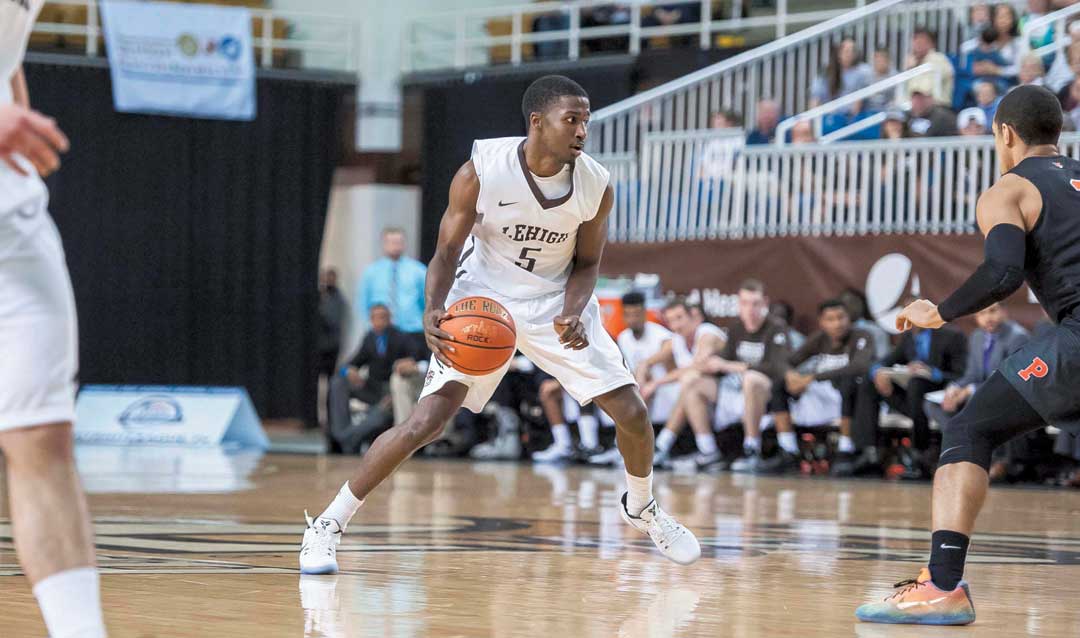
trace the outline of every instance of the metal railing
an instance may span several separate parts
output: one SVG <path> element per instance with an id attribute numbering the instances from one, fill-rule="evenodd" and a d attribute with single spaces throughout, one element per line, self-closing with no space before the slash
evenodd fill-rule
<path id="1" fill-rule="evenodd" d="M 917 25 L 937 30 L 940 51 L 957 51 L 967 36 L 967 10 L 976 0 L 878 0 L 878 1 L 738 55 L 597 111 L 593 115 L 590 149 L 599 153 L 634 152 L 646 133 L 653 132 L 705 129 L 712 113 L 730 109 L 742 114 L 745 122 L 754 121 L 758 101 L 766 97 L 777 100 L 783 113 L 800 113 L 806 109 L 810 100 L 811 79 L 820 72 L 828 62 L 832 47 L 846 37 L 853 38 L 860 50 L 867 52 L 879 48 L 887 49 L 896 68 L 904 68 L 912 34 Z"/>
<path id="2" fill-rule="evenodd" d="M 254 21 L 259 21 L 261 33 L 253 39 L 257 63 L 263 67 L 273 66 L 275 54 L 282 52 L 302 54 L 298 65 L 303 68 L 316 68 L 354 72 L 359 69 L 358 48 L 359 25 L 352 19 L 343 15 L 261 9 L 250 9 Z M 86 56 L 95 57 L 101 53 L 102 24 L 98 8 L 99 0 L 48 0 L 47 4 L 84 9 L 76 13 L 77 21 L 58 21 L 51 20 L 46 10 L 33 27 L 33 34 L 60 36 L 73 39 Z M 274 28 L 276 21 L 286 20 L 291 26 L 286 38 L 275 37 Z"/>
<path id="3" fill-rule="evenodd" d="M 801 122 L 811 121 L 815 127 L 814 139 L 822 137 L 822 117 L 843 108 L 872 97 L 891 89 L 895 90 L 895 103 L 901 103 L 903 86 L 910 80 L 928 74 L 934 75 L 937 83 L 941 82 L 940 74 L 934 65 L 924 64 L 885 79 L 813 108 L 800 114 L 784 120 L 778 124 L 775 134 L 775 145 L 783 147 L 787 142 L 786 137 L 788 132 Z"/>
<path id="4" fill-rule="evenodd" d="M 1030 46 L 1031 35 L 1038 31 L 1044 31 L 1048 28 L 1053 30 L 1052 42 L 1034 51 L 1041 55 L 1055 51 L 1059 52 L 1066 47 L 1071 40 L 1067 34 L 1067 25 L 1069 19 L 1080 15 L 1080 4 L 1074 4 L 1029 21 L 1024 26 L 1022 33 L 1022 43 L 1025 48 Z M 1046 51 L 1049 47 L 1052 51 Z"/>
<path id="5" fill-rule="evenodd" d="M 692 36 L 702 50 L 711 48 L 717 34 L 736 34 L 751 29 L 769 29 L 780 39 L 795 27 L 815 24 L 846 13 L 849 9 L 863 6 L 866 0 L 851 0 L 847 8 L 791 12 L 788 0 L 777 0 L 776 13 L 765 15 L 745 16 L 744 0 L 733 0 L 727 18 L 713 20 L 713 0 L 686 0 L 689 7 L 699 3 L 700 18 L 694 21 L 669 25 L 645 26 L 642 22 L 642 10 L 660 4 L 674 4 L 652 0 L 633 0 L 619 4 L 629 5 L 626 14 L 615 24 L 588 26 L 585 19 L 589 10 L 613 5 L 609 0 L 555 0 L 546 2 L 440 12 L 413 17 L 405 29 L 403 45 L 403 72 L 409 72 L 490 64 L 492 50 L 502 47 L 509 63 L 517 65 L 529 59 L 530 47 L 546 44 L 556 45 L 545 55 L 531 55 L 532 59 L 559 60 L 577 60 L 584 42 L 601 38 L 626 38 L 617 51 L 637 55 L 643 40 L 656 37 Z M 498 35 L 488 34 L 488 24 L 500 21 L 509 23 L 509 34 Z M 533 21 L 544 17 L 555 19 L 544 30 L 533 30 Z"/>
<path id="6" fill-rule="evenodd" d="M 611 171 L 616 200 L 608 235 L 612 241 L 632 242 L 798 235 L 844 235 L 902 233 L 974 233 L 976 200 L 1000 175 L 991 136 L 892 140 L 791 145 L 781 148 L 771 145 L 743 146 L 741 137 L 734 132 L 705 130 L 649 134 L 643 143 L 641 161 L 635 167 L 633 157 L 622 156 L 620 169 Z M 1061 136 L 1062 152 L 1080 160 L 1080 134 L 1072 133 Z"/>

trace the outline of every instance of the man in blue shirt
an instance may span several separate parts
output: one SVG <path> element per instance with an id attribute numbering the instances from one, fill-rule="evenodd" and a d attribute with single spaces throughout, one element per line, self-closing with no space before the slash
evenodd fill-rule
<path id="1" fill-rule="evenodd" d="M 405 232 L 399 228 L 388 228 L 383 231 L 382 244 L 384 256 L 369 266 L 363 274 L 357 297 L 358 308 L 357 317 L 368 317 L 372 307 L 378 304 L 385 305 L 390 311 L 396 325 L 401 331 L 417 335 L 418 341 L 422 343 L 424 302 L 424 292 L 426 268 L 421 262 L 404 255 L 406 242 Z"/>
<path id="2" fill-rule="evenodd" d="M 911 418 L 913 423 L 912 442 L 916 455 L 905 474 L 905 478 L 926 478 L 931 472 L 936 456 L 930 449 L 930 435 L 929 420 L 924 408 L 924 400 L 927 393 L 940 390 L 963 375 L 966 366 L 967 344 L 965 337 L 957 331 L 942 328 L 934 330 L 914 330 L 905 332 L 898 344 L 887 356 L 871 367 L 870 374 L 871 383 L 862 383 L 853 426 L 854 445 L 865 452 L 856 463 L 856 469 L 875 463 L 881 399 L 899 412 Z"/>

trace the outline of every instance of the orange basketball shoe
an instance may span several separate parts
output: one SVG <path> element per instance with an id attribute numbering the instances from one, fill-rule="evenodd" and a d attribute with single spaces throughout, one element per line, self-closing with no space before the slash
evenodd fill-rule
<path id="1" fill-rule="evenodd" d="M 895 585 L 900 590 L 878 603 L 864 604 L 857 609 L 855 615 L 861 621 L 875 623 L 941 625 L 964 625 L 972 623 L 975 619 L 975 612 L 967 582 L 961 581 L 953 591 L 944 591 L 933 585 L 929 570 L 923 567 L 917 579 L 903 581 Z"/>

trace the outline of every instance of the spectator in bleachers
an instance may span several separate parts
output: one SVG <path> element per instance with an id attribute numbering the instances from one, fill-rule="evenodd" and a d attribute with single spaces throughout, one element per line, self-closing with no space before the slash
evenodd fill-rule
<path id="1" fill-rule="evenodd" d="M 940 426 L 944 426 L 948 419 L 962 408 L 974 393 L 978 386 L 985 382 L 997 369 L 1002 361 L 1025 345 L 1030 337 L 1027 331 L 1017 323 L 1009 320 L 1007 312 L 1001 304 L 997 303 L 977 313 L 974 318 L 978 328 L 969 335 L 967 361 L 963 376 L 946 386 L 940 401 L 926 400 L 924 407 L 928 416 Z M 990 473 L 999 477 L 1003 474 L 1008 464 L 1008 458 L 1003 454 L 997 457 Z"/>
<path id="2" fill-rule="evenodd" d="M 425 305 L 424 290 L 426 274 L 426 265 L 405 255 L 406 235 L 401 228 L 386 228 L 382 235 L 383 257 L 371 264 L 363 273 L 357 298 L 360 310 L 358 317 L 367 317 L 376 304 L 387 306 L 394 318 L 397 328 L 411 335 L 419 343 L 423 344 L 423 314 Z"/>
<path id="3" fill-rule="evenodd" d="M 795 311 L 793 306 L 789 302 L 782 300 L 771 302 L 769 306 L 768 316 L 782 325 L 785 329 L 788 336 L 790 348 L 795 351 L 802 346 L 806 339 L 806 337 L 792 326 L 795 319 Z"/>
<path id="4" fill-rule="evenodd" d="M 992 25 L 990 4 L 980 2 L 976 4 L 971 5 L 968 12 L 968 23 L 965 34 L 965 40 L 970 40 L 979 37 L 984 30 Z"/>
<path id="5" fill-rule="evenodd" d="M 677 24 L 696 23 L 701 21 L 701 2 L 696 0 L 686 0 L 681 2 L 672 2 L 654 5 L 648 11 L 642 18 L 641 23 L 642 27 L 672 26 Z M 682 35 L 670 37 L 672 46 L 683 47 L 689 46 L 697 40 L 697 36 Z M 648 46 L 648 40 L 642 46 Z"/>
<path id="6" fill-rule="evenodd" d="M 853 435 L 857 448 L 875 456 L 879 425 L 879 403 L 883 400 L 894 409 L 910 418 L 913 423 L 912 445 L 915 457 L 902 459 L 906 469 L 905 478 L 925 478 L 932 474 L 936 456 L 931 449 L 929 422 L 924 406 L 926 394 L 941 389 L 962 376 L 966 362 L 967 346 L 964 335 L 948 328 L 934 330 L 919 329 L 905 332 L 892 352 L 872 366 L 869 377 L 873 383 L 861 383 L 857 413 L 854 420 Z M 874 460 L 865 457 L 856 461 L 856 468 Z"/>
<path id="7" fill-rule="evenodd" d="M 810 108 L 839 98 L 871 85 L 872 71 L 869 65 L 864 62 L 854 40 L 850 38 L 845 38 L 833 46 L 829 61 L 823 73 L 817 76 L 811 85 Z M 863 105 L 860 101 L 848 106 L 846 111 L 852 115 L 860 113 Z"/>
<path id="8" fill-rule="evenodd" d="M 319 388 L 320 396 L 325 396 L 328 389 L 326 385 L 333 376 L 336 370 L 341 347 L 342 332 L 347 318 L 348 304 L 337 286 L 337 271 L 331 267 L 320 271 L 319 284 L 319 331 L 317 336 Z M 325 425 L 327 422 L 327 403 L 320 398 L 319 405 L 319 423 Z"/>
<path id="9" fill-rule="evenodd" d="M 331 408 L 329 416 L 331 434 L 345 453 L 359 452 L 361 444 L 372 439 L 395 422 L 391 392 L 391 378 L 417 368 L 419 360 L 426 360 L 425 354 L 418 351 L 416 341 L 392 324 L 390 311 L 384 304 L 373 304 L 369 316 L 370 328 L 356 353 L 330 384 L 329 399 Z M 360 424 L 353 426 L 349 399 L 357 399 L 368 407 L 366 415 Z"/>
<path id="10" fill-rule="evenodd" d="M 968 42 L 962 48 L 962 52 L 965 68 L 976 81 L 986 81 L 995 83 L 1000 89 L 1005 90 L 1011 83 L 1011 79 L 1000 77 L 1000 70 L 1009 66 L 1009 62 L 1005 58 L 998 45 L 999 36 L 996 28 L 991 26 L 984 30 L 976 40 L 973 49 Z"/>
<path id="11" fill-rule="evenodd" d="M 909 80 L 905 86 L 906 99 L 910 99 L 914 93 L 919 92 L 931 96 L 936 103 L 943 107 L 951 106 L 953 97 L 954 69 L 948 57 L 936 50 L 936 34 L 924 27 L 917 27 L 913 33 L 909 54 L 903 69 L 908 70 L 924 64 L 931 64 L 938 73 L 928 73 Z"/>
<path id="12" fill-rule="evenodd" d="M 931 93 L 918 89 L 911 94 L 911 107 L 907 114 L 908 118 L 907 126 L 912 137 L 933 137 L 952 136 L 957 134 L 956 123 L 956 115 L 948 108 L 936 102 Z"/>
<path id="13" fill-rule="evenodd" d="M 1070 84 L 1068 94 L 1063 104 L 1063 109 L 1067 116 L 1067 118 L 1073 125 L 1075 130 L 1080 130 L 1080 76 Z"/>
<path id="14" fill-rule="evenodd" d="M 853 328 L 847 307 L 838 299 L 824 301 L 818 308 L 819 331 L 811 336 L 803 346 L 790 356 L 783 383 L 778 383 L 774 395 L 774 418 L 778 433 L 794 432 L 792 410 L 799 425 L 818 426 L 840 419 L 840 437 L 833 466 L 834 473 L 843 476 L 851 475 L 853 468 L 854 443 L 851 437 L 851 423 L 858 394 L 858 385 L 863 382 L 875 358 L 872 337 L 866 332 Z M 796 458 L 782 453 L 782 460 L 771 464 L 778 467 L 794 467 Z"/>
<path id="15" fill-rule="evenodd" d="M 976 71 L 976 75 L 994 75 L 1002 78 L 1013 79 L 1017 76 L 1019 60 L 1025 49 L 1020 35 L 1017 12 L 1014 6 L 1004 2 L 995 5 L 993 9 L 993 26 L 999 35 L 996 44 L 998 50 L 1006 62 L 1006 65 L 997 67 L 985 66 L 981 72 Z"/>
<path id="16" fill-rule="evenodd" d="M 1043 59 L 1039 56 L 1033 53 L 1029 53 L 1024 56 L 1021 61 L 1019 70 L 1018 81 L 1019 85 L 1030 85 L 1045 86 L 1045 69 Z"/>
<path id="17" fill-rule="evenodd" d="M 1073 80 L 1080 75 L 1080 21 L 1070 24 L 1069 35 L 1073 40 L 1065 49 L 1064 55 L 1057 55 L 1044 80 L 1044 86 L 1057 93 L 1060 101 L 1063 101 L 1063 93 L 1067 94 L 1069 86 Z"/>
<path id="18" fill-rule="evenodd" d="M 533 20 L 532 31 L 536 33 L 541 33 L 547 31 L 567 31 L 570 27 L 570 15 L 566 9 L 536 16 Z M 565 59 L 568 57 L 568 40 L 551 40 L 534 43 L 535 59 L 540 60 Z"/>
<path id="19" fill-rule="evenodd" d="M 762 464 L 761 449 L 761 421 L 768 409 L 774 383 L 780 382 L 790 350 L 784 326 L 767 317 L 768 302 L 763 283 L 753 279 L 742 282 L 738 292 L 738 319 L 729 331 L 728 339 L 723 351 L 710 357 L 697 367 L 703 374 L 690 384 L 684 384 L 680 400 L 696 438 L 713 437 L 713 424 L 725 426 L 736 420 L 742 420 L 744 434 L 743 457 L 731 464 L 732 471 L 754 471 Z M 797 444 L 793 435 L 780 441 L 781 446 L 790 453 L 798 454 Z M 698 460 L 699 467 L 717 464 L 721 461 L 718 451 L 714 451 L 711 459 L 703 455 Z"/>
<path id="20" fill-rule="evenodd" d="M 663 313 L 665 322 L 673 333 L 671 358 L 665 364 L 669 371 L 661 378 L 652 380 L 641 386 L 642 398 L 651 398 L 665 384 L 676 382 L 680 384 L 678 400 L 664 427 L 656 437 L 654 463 L 661 467 L 669 461 L 672 448 L 679 434 L 686 425 L 686 413 L 684 403 L 689 391 L 703 375 L 701 369 L 709 358 L 722 351 L 725 345 L 725 333 L 718 327 L 693 314 L 692 306 L 683 299 L 676 299 L 666 306 Z M 718 450 L 716 440 L 710 429 L 707 436 L 695 436 L 698 452 L 703 457 L 717 458 Z"/>
<path id="21" fill-rule="evenodd" d="M 987 122 L 993 122 L 994 116 L 1001 99 L 997 85 L 989 81 L 982 81 L 975 84 L 974 90 L 976 106 L 984 111 Z"/>
<path id="22" fill-rule="evenodd" d="M 874 84 L 887 79 L 896 74 L 896 70 L 892 62 L 890 49 L 883 47 L 874 51 L 871 72 L 869 83 Z M 874 111 L 884 111 L 891 105 L 895 94 L 895 89 L 890 88 L 867 99 L 867 109 Z"/>
<path id="23" fill-rule="evenodd" d="M 770 144 L 774 142 L 776 129 L 781 119 L 781 109 L 779 103 L 774 100 L 765 98 L 759 101 L 756 109 L 755 128 L 748 132 L 746 144 Z"/>
<path id="24" fill-rule="evenodd" d="M 886 112 L 884 120 L 881 127 L 881 139 L 902 139 L 910 137 L 910 131 L 907 125 L 907 117 L 905 113 L 896 109 L 892 109 Z"/>
<path id="25" fill-rule="evenodd" d="M 810 120 L 804 120 L 795 124 L 790 131 L 791 140 L 790 141 L 793 145 L 814 143 L 816 140 L 812 123 Z"/>
<path id="26" fill-rule="evenodd" d="M 871 335 L 874 345 L 875 360 L 885 357 L 891 349 L 891 343 L 888 333 L 875 321 L 869 312 L 867 299 L 863 291 L 850 287 L 842 291 L 838 297 L 846 306 L 853 321 L 853 327 Z"/>
<path id="27" fill-rule="evenodd" d="M 1051 0 L 1027 0 L 1027 10 L 1019 22 L 1018 27 L 1019 32 L 1023 33 L 1025 25 L 1044 16 L 1052 11 Z M 1029 36 L 1026 42 L 1021 43 L 1026 50 L 1035 50 L 1050 44 L 1054 41 L 1054 28 L 1052 24 L 1047 24 L 1041 29 L 1035 29 Z"/>
<path id="28" fill-rule="evenodd" d="M 967 136 L 979 136 L 988 134 L 987 123 L 985 112 L 981 109 L 976 107 L 969 107 L 961 111 L 957 117 L 957 128 L 960 135 Z"/>
<path id="29" fill-rule="evenodd" d="M 743 126 L 742 116 L 738 113 L 732 110 L 724 110 L 713 113 L 710 119 L 710 128 L 717 129 L 726 129 L 739 128 Z"/>
<path id="30" fill-rule="evenodd" d="M 616 26 L 629 24 L 631 20 L 631 12 L 634 8 L 629 3 L 612 3 L 612 4 L 597 6 L 583 11 L 581 22 L 583 28 Z M 628 52 L 628 36 L 611 36 L 602 38 L 591 38 L 581 42 L 588 52 Z"/>

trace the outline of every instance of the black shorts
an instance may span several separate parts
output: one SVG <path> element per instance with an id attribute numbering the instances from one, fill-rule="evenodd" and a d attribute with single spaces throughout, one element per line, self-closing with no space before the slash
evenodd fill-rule
<path id="1" fill-rule="evenodd" d="M 1049 424 L 1075 432 L 1080 431 L 1080 319 L 1070 316 L 1054 327 L 1044 336 L 1029 343 L 1004 361 L 999 369 L 1002 374 L 1030 405 Z"/>

